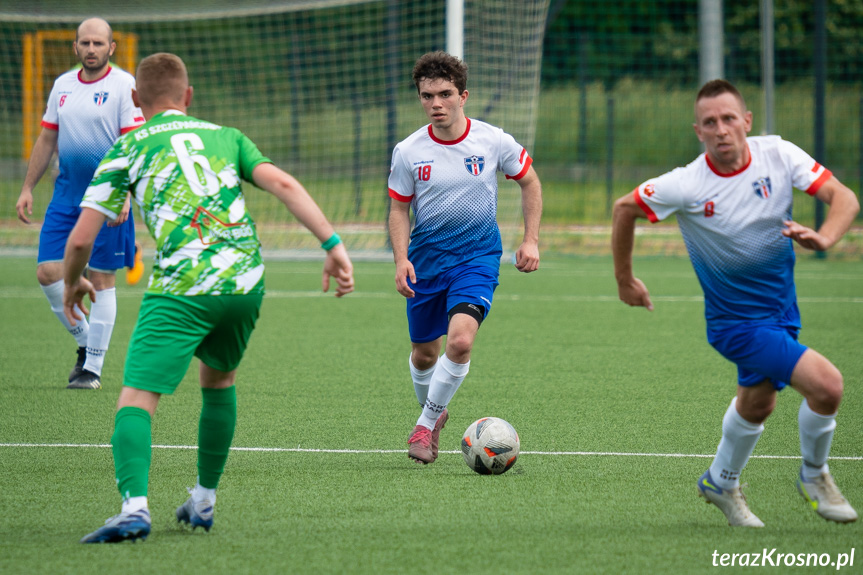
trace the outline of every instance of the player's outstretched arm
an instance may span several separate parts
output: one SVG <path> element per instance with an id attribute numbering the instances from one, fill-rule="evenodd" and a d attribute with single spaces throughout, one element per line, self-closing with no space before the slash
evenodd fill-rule
<path id="1" fill-rule="evenodd" d="M 24 223 L 31 223 L 29 218 L 32 214 L 33 200 L 32 191 L 47 169 L 57 145 L 59 131 L 43 128 L 33 148 L 28 168 L 19 198 L 16 204 L 17 217 Z"/>
<path id="2" fill-rule="evenodd" d="M 515 267 L 522 272 L 528 273 L 538 270 L 540 259 L 538 246 L 540 222 L 542 211 L 542 196 L 540 179 L 531 165 L 528 171 L 518 182 L 521 188 L 524 225 L 524 238 L 515 255 Z"/>
<path id="3" fill-rule="evenodd" d="M 410 235 L 410 203 L 392 199 L 388 223 L 389 232 L 396 266 L 395 281 L 397 291 L 406 298 L 412 298 L 415 294 L 407 280 L 416 283 L 415 269 L 408 258 L 408 247 Z"/>
<path id="4" fill-rule="evenodd" d="M 96 301 L 96 294 L 93 285 L 83 276 L 83 272 L 89 260 L 94 241 L 106 219 L 105 215 L 91 208 L 83 208 L 80 216 L 67 241 L 64 256 L 64 278 L 65 286 L 63 298 L 64 314 L 73 326 L 84 317 L 77 312 L 89 313 L 83 302 L 83 296 L 88 295 L 92 303 Z"/>
<path id="5" fill-rule="evenodd" d="M 827 250 L 840 240 L 851 226 L 860 209 L 859 202 L 854 192 L 842 184 L 835 176 L 831 176 L 829 180 L 823 184 L 816 193 L 815 197 L 829 205 L 830 209 L 821 227 L 816 231 L 793 221 L 786 221 L 782 234 L 792 239 L 804 248 L 819 251 Z"/>
<path id="6" fill-rule="evenodd" d="M 613 208 L 612 239 L 612 249 L 614 261 L 614 269 L 620 300 L 631 306 L 644 306 L 649 312 L 654 309 L 647 289 L 643 282 L 633 275 L 632 266 L 632 255 L 634 243 L 635 222 L 640 217 L 644 217 L 641 209 L 636 203 L 632 193 L 618 199 Z"/>
<path id="7" fill-rule="evenodd" d="M 263 163 L 255 167 L 252 174 L 253 182 L 262 189 L 271 193 L 280 199 L 291 213 L 324 244 L 328 240 L 335 234 L 334 229 L 307 190 L 292 176 L 270 163 Z M 323 270 L 322 287 L 324 291 L 328 291 L 330 277 L 337 281 L 336 297 L 340 297 L 353 291 L 354 284 L 352 263 L 343 244 L 340 243 L 328 250 Z"/>

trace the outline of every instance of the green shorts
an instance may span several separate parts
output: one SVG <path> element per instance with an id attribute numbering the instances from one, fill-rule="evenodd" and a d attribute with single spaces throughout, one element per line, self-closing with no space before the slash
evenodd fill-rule
<path id="1" fill-rule="evenodd" d="M 194 355 L 206 365 L 217 370 L 228 372 L 238 368 L 259 315 L 263 294 L 200 296 L 179 296 L 156 294 L 144 294 L 137 322 L 128 349 L 124 372 L 124 385 L 161 394 L 172 394 L 183 378 Z"/>

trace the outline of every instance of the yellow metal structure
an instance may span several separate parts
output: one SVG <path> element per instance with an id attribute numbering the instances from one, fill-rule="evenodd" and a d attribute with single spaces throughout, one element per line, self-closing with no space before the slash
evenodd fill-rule
<path id="1" fill-rule="evenodd" d="M 50 90 L 46 90 L 46 83 L 51 82 L 58 76 L 79 64 L 73 49 L 76 30 L 41 30 L 31 33 L 25 34 L 23 38 L 22 111 L 22 157 L 28 161 L 40 127 L 41 120 L 47 101 L 47 96 Z M 134 75 L 138 49 L 138 39 L 137 34 L 114 32 L 113 37 L 118 46 L 111 60 L 130 73 Z"/>

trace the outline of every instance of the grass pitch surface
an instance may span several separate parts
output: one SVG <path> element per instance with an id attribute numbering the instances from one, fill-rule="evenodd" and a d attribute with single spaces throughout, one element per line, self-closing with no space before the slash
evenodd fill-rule
<path id="1" fill-rule="evenodd" d="M 80 546 L 78 540 L 120 509 L 109 444 L 125 353 L 144 287 L 118 284 L 118 320 L 99 392 L 65 390 L 66 377 L 75 359 L 75 346 L 50 311 L 35 280 L 33 260 L 4 257 L 0 293 L 0 315 L 3 319 L 0 424 L 0 569 L 4 573 L 587 573 L 708 572 L 723 554 L 773 553 L 839 556 L 863 545 L 863 524 L 837 525 L 824 521 L 808 508 L 793 486 L 798 467 L 797 393 L 784 390 L 743 477 L 751 508 L 767 525 L 761 530 L 731 529 L 720 512 L 696 497 L 695 481 L 709 464 L 720 436 L 722 415 L 735 391 L 735 368 L 706 344 L 700 288 L 686 259 L 639 259 L 634 268 L 653 293 L 655 312 L 629 308 L 618 301 L 609 258 L 545 260 L 539 272 L 525 276 L 504 265 L 492 312 L 480 331 L 468 377 L 451 404 L 438 462 L 423 468 L 406 458 L 406 438 L 419 413 L 407 371 L 409 348 L 403 299 L 394 292 L 391 264 L 357 263 L 357 292 L 341 300 L 319 294 L 320 264 L 309 262 L 270 262 L 263 313 L 238 377 L 239 422 L 232 452 L 219 490 L 215 525 L 209 533 L 180 529 L 173 514 L 195 480 L 195 442 L 200 401 L 195 361 L 175 395 L 163 398 L 154 420 L 150 497 L 154 528 L 146 543 Z M 804 325 L 800 340 L 825 354 L 844 372 L 846 391 L 831 455 L 830 468 L 850 502 L 863 512 L 863 356 L 860 351 L 863 316 L 863 263 L 799 258 L 798 290 Z M 502 476 L 480 476 L 467 469 L 458 450 L 461 433 L 475 419 L 489 414 L 509 420 L 520 433 L 522 454 L 514 469 Z M 844 569 L 860 571 L 863 549 L 856 549 L 855 564 Z M 836 570 L 829 565 L 803 571 Z"/>

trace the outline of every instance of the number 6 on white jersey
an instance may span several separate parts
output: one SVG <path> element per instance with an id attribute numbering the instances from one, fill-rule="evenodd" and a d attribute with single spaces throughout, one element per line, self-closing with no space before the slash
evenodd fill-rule
<path id="1" fill-rule="evenodd" d="M 184 176 L 187 181 L 192 192 L 199 196 L 209 196 L 217 194 L 221 187 L 218 177 L 212 169 L 207 158 L 202 155 L 193 152 L 204 150 L 203 142 L 197 134 L 191 133 L 180 133 L 172 136 L 170 141 L 175 153 Z"/>

